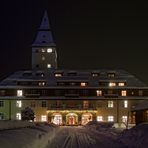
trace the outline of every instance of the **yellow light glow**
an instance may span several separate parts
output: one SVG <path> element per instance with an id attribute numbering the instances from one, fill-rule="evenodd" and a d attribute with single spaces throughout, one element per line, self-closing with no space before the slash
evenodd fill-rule
<path id="1" fill-rule="evenodd" d="M 116 86 L 116 83 L 112 82 L 110 82 L 109 85 L 110 87 L 115 86 Z"/>
<path id="2" fill-rule="evenodd" d="M 88 84 L 84 82 L 81 82 L 81 86 L 84 87 Z"/>
<path id="3" fill-rule="evenodd" d="M 47 53 L 52 53 L 53 52 L 52 48 L 48 48 L 47 51 Z"/>

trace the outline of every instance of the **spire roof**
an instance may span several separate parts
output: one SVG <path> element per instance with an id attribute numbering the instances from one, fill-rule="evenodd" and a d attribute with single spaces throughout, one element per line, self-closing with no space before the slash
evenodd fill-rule
<path id="1" fill-rule="evenodd" d="M 53 37 L 51 30 L 48 16 L 47 11 L 45 11 L 42 19 L 41 24 L 38 30 L 38 32 L 35 40 L 33 44 L 31 45 L 34 46 L 39 46 L 43 47 L 56 46 L 54 42 Z"/>
<path id="2" fill-rule="evenodd" d="M 50 30 L 51 28 L 50 27 L 48 15 L 46 10 L 45 10 L 42 20 L 41 24 L 39 29 L 44 30 Z"/>

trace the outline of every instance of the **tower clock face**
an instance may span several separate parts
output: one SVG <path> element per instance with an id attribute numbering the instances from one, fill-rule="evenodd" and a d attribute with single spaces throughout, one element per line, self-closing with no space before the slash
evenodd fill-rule
<path id="1" fill-rule="evenodd" d="M 47 51 L 47 53 L 52 53 L 53 51 L 53 49 L 52 48 L 48 48 Z"/>

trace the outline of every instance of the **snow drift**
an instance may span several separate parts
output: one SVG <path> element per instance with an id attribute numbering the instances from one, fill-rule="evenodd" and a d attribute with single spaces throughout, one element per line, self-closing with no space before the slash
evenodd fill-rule
<path id="1" fill-rule="evenodd" d="M 118 142 L 122 143 L 126 146 L 132 148 L 142 148 L 147 147 L 148 143 L 148 123 L 144 123 L 139 125 L 138 125 L 128 130 L 125 130 L 118 139 Z"/>

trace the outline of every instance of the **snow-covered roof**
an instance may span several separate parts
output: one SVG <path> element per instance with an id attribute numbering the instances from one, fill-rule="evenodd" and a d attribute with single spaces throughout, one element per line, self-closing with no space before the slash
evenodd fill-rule
<path id="1" fill-rule="evenodd" d="M 134 111 L 143 110 L 147 109 L 148 111 L 148 101 L 142 101 L 144 102 L 140 103 L 134 107 L 133 108 L 132 110 Z"/>
<path id="2" fill-rule="evenodd" d="M 49 69 L 51 70 L 41 71 L 33 70 L 23 71 L 19 71 L 11 75 L 5 79 L 0 83 L 0 86 L 17 86 L 17 83 L 20 82 L 35 82 L 44 81 L 46 82 L 46 86 L 44 87 L 52 87 L 57 86 L 57 83 L 60 82 L 87 82 L 88 84 L 87 88 L 88 87 L 109 87 L 108 85 L 104 86 L 100 86 L 99 81 L 100 83 L 104 82 L 106 83 L 113 82 L 122 82 L 126 83 L 126 85 L 119 88 L 130 88 L 132 87 L 137 88 L 146 87 L 146 85 L 134 76 L 123 70 L 114 70 L 114 72 L 115 76 L 113 78 L 109 78 L 108 76 L 108 72 L 109 74 L 111 70 L 100 70 L 102 69 L 96 70 L 64 70 L 58 69 L 60 70 L 53 69 Z M 92 76 L 92 74 L 94 71 L 100 74 L 97 76 Z M 63 75 L 59 77 L 57 77 L 55 75 L 56 73 L 60 73 Z M 113 88 L 117 88 L 120 86 L 116 86 Z"/>

